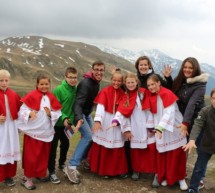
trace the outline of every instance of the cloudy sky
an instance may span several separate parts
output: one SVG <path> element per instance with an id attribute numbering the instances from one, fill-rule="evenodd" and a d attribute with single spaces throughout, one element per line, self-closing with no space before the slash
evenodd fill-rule
<path id="1" fill-rule="evenodd" d="M 91 44 L 98 43 L 106 44 L 114 47 L 127 49 L 137 51 L 144 49 L 158 49 L 174 58 L 183 59 L 189 56 L 195 57 L 201 62 L 205 62 L 215 66 L 215 0 L 0 0 L 0 40 L 11 36 L 38 35 L 47 37 L 53 39 L 63 39 L 71 41 L 79 41 Z"/>

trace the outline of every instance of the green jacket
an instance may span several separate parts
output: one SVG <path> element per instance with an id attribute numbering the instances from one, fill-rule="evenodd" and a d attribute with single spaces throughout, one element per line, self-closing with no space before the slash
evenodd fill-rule
<path id="1" fill-rule="evenodd" d="M 67 118 L 69 118 L 71 123 L 73 123 L 74 119 L 74 114 L 72 110 L 74 102 L 76 97 L 76 93 L 77 89 L 76 86 L 71 86 L 65 81 L 67 80 L 63 80 L 61 84 L 62 85 L 57 86 L 53 91 L 53 93 L 57 98 L 61 104 L 62 105 L 62 109 L 61 110 L 62 114 L 55 125 L 60 127 L 64 126 L 63 121 Z"/>

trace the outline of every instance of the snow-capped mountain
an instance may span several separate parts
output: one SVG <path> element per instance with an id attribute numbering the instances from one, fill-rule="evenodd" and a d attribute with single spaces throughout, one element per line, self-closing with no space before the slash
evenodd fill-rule
<path id="1" fill-rule="evenodd" d="M 135 52 L 130 50 L 115 48 L 109 46 L 103 45 L 95 45 L 98 47 L 103 51 L 123 58 L 129 61 L 133 64 L 134 64 L 138 57 L 143 56 L 147 56 L 151 59 L 155 72 L 160 73 L 161 73 L 163 68 L 167 64 L 171 66 L 173 70 L 172 74 L 173 78 L 175 77 L 179 70 L 182 63 L 182 60 L 177 59 L 173 58 L 162 52 L 156 49 L 146 50 L 142 50 L 138 52 Z M 201 67 L 202 71 L 210 74 L 209 80 L 207 86 L 207 94 L 209 94 L 211 89 L 215 87 L 214 82 L 215 84 L 215 67 L 211 65 L 205 63 L 201 63 Z"/>

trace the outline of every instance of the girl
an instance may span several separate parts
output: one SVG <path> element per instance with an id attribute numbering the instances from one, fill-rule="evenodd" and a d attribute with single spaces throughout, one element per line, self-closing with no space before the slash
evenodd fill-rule
<path id="1" fill-rule="evenodd" d="M 24 134 L 23 155 L 23 161 L 22 165 L 24 170 L 24 175 L 23 179 L 22 184 L 25 188 L 31 190 L 36 188 L 31 179 L 34 177 L 42 178 L 46 176 L 46 173 L 51 144 L 54 134 L 54 126 L 56 122 L 61 115 L 61 106 L 55 96 L 49 92 L 50 86 L 50 80 L 48 76 L 44 75 L 39 75 L 37 78 L 37 83 L 36 90 L 34 90 L 29 93 L 20 100 L 24 103 L 22 104 L 19 114 L 19 118 L 18 127 Z"/>
<path id="2" fill-rule="evenodd" d="M 124 140 L 121 132 L 120 127 L 117 126 L 112 129 L 108 129 L 115 114 L 118 105 L 121 98 L 123 94 L 123 90 L 120 87 L 123 81 L 123 74 L 119 71 L 117 71 L 112 74 L 111 80 L 112 84 L 100 91 L 100 92 L 97 96 L 94 101 L 97 105 L 95 117 L 94 119 L 95 123 L 93 127 L 93 135 L 92 139 L 93 141 L 88 158 L 89 158 L 90 167 L 91 171 L 96 173 L 107 178 L 110 176 L 114 176 L 121 175 L 121 177 L 126 177 L 125 175 L 127 172 L 127 164 L 125 152 L 124 147 Z"/>
<path id="3" fill-rule="evenodd" d="M 135 65 L 135 67 L 137 71 L 137 75 L 140 82 L 140 87 L 145 88 L 147 88 L 147 79 L 150 75 L 155 74 L 152 64 L 151 60 L 146 56 L 141 56 L 136 60 Z M 171 75 L 170 77 L 171 71 L 172 71 L 170 66 L 168 65 L 167 65 L 162 73 L 163 73 L 164 77 L 164 78 L 157 74 L 162 85 L 163 86 L 167 88 L 171 88 L 172 87 L 172 83 L 173 81 Z"/>
<path id="4" fill-rule="evenodd" d="M 150 113 L 149 110 L 149 103 L 147 95 L 147 90 L 140 87 L 139 89 L 137 75 L 130 73 L 125 78 L 126 93 L 120 102 L 117 112 L 112 125 L 113 126 L 120 124 L 122 129 L 124 133 L 125 138 L 130 142 L 130 157 L 132 170 L 139 175 L 139 172 L 152 173 L 156 173 L 156 162 L 155 157 L 156 153 L 155 140 L 154 135 L 148 134 L 147 126 L 152 127 L 147 124 L 147 119 Z"/>
<path id="5" fill-rule="evenodd" d="M 20 160 L 20 151 L 18 131 L 16 123 L 16 119 L 18 118 L 18 112 L 21 105 L 20 98 L 14 91 L 9 88 L 8 87 L 10 79 L 10 73 L 6 70 L 1 69 L 0 72 L 0 131 L 1 135 L 0 146 L 0 182 L 4 181 L 6 185 L 11 186 L 15 185 L 13 178 L 16 174 L 17 165 L 17 161 Z"/>
<path id="6" fill-rule="evenodd" d="M 152 74 L 147 81 L 147 85 L 150 92 L 149 97 L 151 109 L 152 115 L 153 113 L 154 126 L 156 133 L 156 145 L 158 153 L 157 154 L 157 174 L 158 182 L 164 186 L 168 185 L 172 185 L 179 180 L 180 188 L 182 190 L 187 190 L 187 185 L 185 181 L 186 169 L 186 154 L 181 148 L 186 142 L 186 137 L 182 135 L 176 126 L 180 124 L 182 120 L 182 116 L 178 109 L 177 102 L 176 104 L 177 97 L 169 90 L 161 86 L 158 76 Z"/>
<path id="7" fill-rule="evenodd" d="M 206 89 L 207 79 L 208 81 L 209 74 L 203 73 L 201 73 L 201 69 L 199 63 L 196 58 L 190 57 L 188 57 L 183 61 L 180 69 L 178 74 L 174 80 L 172 89 L 173 91 L 179 99 L 177 102 L 179 109 L 183 116 L 183 120 L 181 126 L 180 124 L 180 129 L 182 130 L 184 135 L 189 135 L 191 131 L 194 121 L 194 120 L 197 116 L 199 111 L 205 106 L 204 101 L 204 97 Z M 198 154 L 201 139 L 203 134 L 203 130 L 202 132 L 199 136 L 196 141 L 197 147 L 197 152 Z M 203 179 L 202 179 L 199 185 L 199 189 L 202 189 L 204 186 Z M 206 172 L 206 167 L 205 170 Z"/>

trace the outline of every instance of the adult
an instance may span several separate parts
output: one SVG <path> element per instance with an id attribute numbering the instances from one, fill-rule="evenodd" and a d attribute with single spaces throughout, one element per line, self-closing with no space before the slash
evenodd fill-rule
<path id="1" fill-rule="evenodd" d="M 81 139 L 78 144 L 73 155 L 69 161 L 69 163 L 65 171 L 70 181 L 76 184 L 80 182 L 79 173 L 77 169 L 77 166 L 79 166 L 81 161 L 85 158 L 91 145 L 92 139 L 92 130 L 91 132 L 92 124 L 92 118 L 91 113 L 93 108 L 94 100 L 99 91 L 99 84 L 103 77 L 105 69 L 105 67 L 104 63 L 100 61 L 97 61 L 92 64 L 92 68 L 90 72 L 84 74 L 84 79 L 79 83 L 77 87 L 77 91 L 76 100 L 73 108 L 74 116 L 74 123 L 76 123 L 76 129 L 78 129 L 81 134 Z"/>

